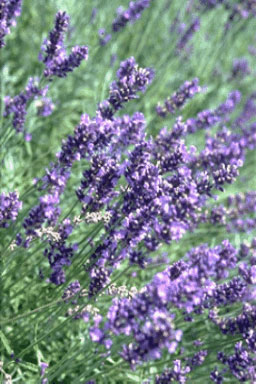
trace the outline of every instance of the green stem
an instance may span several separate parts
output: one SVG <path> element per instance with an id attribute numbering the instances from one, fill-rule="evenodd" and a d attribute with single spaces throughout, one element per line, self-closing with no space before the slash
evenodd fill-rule
<path id="1" fill-rule="evenodd" d="M 64 302 L 62 301 L 64 300 L 58 300 L 53 302 L 52 302 L 45 305 L 41 307 L 35 309 L 31 311 L 14 317 L 9 319 L 0 319 L 0 325 L 2 325 L 6 323 L 10 323 L 15 322 L 18 320 L 28 317 L 38 312 L 39 312 L 44 309 L 49 308 L 55 305 L 57 305 Z"/>

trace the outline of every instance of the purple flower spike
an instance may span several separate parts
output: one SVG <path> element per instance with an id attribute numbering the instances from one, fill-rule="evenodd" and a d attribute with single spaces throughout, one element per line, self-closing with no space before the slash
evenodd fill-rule
<path id="1" fill-rule="evenodd" d="M 45 374 L 46 370 L 49 366 L 48 363 L 42 362 L 40 362 L 40 366 L 41 370 L 40 375 L 42 378 Z M 48 379 L 44 378 L 41 380 L 41 384 L 46 384 L 48 383 Z"/>
<path id="2" fill-rule="evenodd" d="M 47 66 L 57 57 L 61 58 L 61 54 L 63 54 L 64 47 L 63 46 L 64 41 L 64 37 L 69 25 L 69 16 L 65 12 L 59 11 L 56 15 L 55 20 L 55 24 L 54 29 L 50 32 L 47 40 L 45 40 L 41 48 L 41 55 L 42 55 L 41 59 Z"/>
<path id="3" fill-rule="evenodd" d="M 36 102 L 37 114 L 44 117 L 51 115 L 55 106 L 50 98 L 45 97 Z"/>
<path id="4" fill-rule="evenodd" d="M 41 362 L 40 365 L 41 370 L 40 375 L 43 376 L 44 376 L 46 370 L 49 366 L 47 363 L 43 362 Z"/>
<path id="5" fill-rule="evenodd" d="M 124 10 L 120 9 L 117 10 L 117 16 L 115 20 L 114 20 L 112 24 L 112 28 L 113 32 L 117 32 L 124 28 L 128 23 L 130 23 L 134 22 L 140 18 L 142 13 L 145 9 L 149 7 L 152 0 L 139 0 L 135 1 L 130 1 L 128 9 Z"/>
<path id="6" fill-rule="evenodd" d="M 99 29 L 98 33 L 99 37 L 99 41 L 101 46 L 105 46 L 111 39 L 111 34 L 106 34 L 106 30 L 104 28 L 100 28 L 102 29 Z"/>
<path id="7" fill-rule="evenodd" d="M 159 116 L 164 117 L 168 114 L 166 113 L 174 114 L 177 110 L 182 108 L 186 103 L 188 100 L 194 97 L 194 95 L 202 91 L 202 88 L 198 85 L 199 81 L 197 78 L 196 78 L 191 81 L 186 81 L 170 98 L 166 99 L 165 104 L 162 108 L 159 104 L 156 108 L 156 111 Z"/>
<path id="8" fill-rule="evenodd" d="M 233 91 L 228 95 L 227 99 L 214 110 L 204 110 L 198 113 L 197 118 L 191 118 L 186 121 L 187 127 L 187 133 L 193 133 L 199 130 L 205 129 L 209 129 L 219 122 L 229 120 L 231 114 L 234 110 L 241 99 L 241 95 L 239 91 Z"/>
<path id="9" fill-rule="evenodd" d="M 255 358 L 249 354 L 247 349 L 244 347 L 241 341 L 234 345 L 235 346 L 233 355 L 226 355 L 222 352 L 218 352 L 218 360 L 223 364 L 229 368 L 231 374 L 240 382 L 245 382 L 247 381 L 253 384 L 256 380 L 256 375 Z"/>
<path id="10" fill-rule="evenodd" d="M 62 298 L 63 300 L 67 300 L 71 298 L 79 292 L 81 288 L 80 284 L 78 280 L 77 280 L 73 282 L 69 284 L 69 285 L 64 291 Z"/>
<path id="11" fill-rule="evenodd" d="M 71 52 L 68 56 L 64 44 L 64 40 L 69 24 L 69 16 L 64 12 L 59 11 L 56 15 L 54 29 L 49 33 L 49 37 L 44 42 L 41 48 L 41 51 L 39 55 L 39 59 L 45 64 L 46 68 L 44 72 L 45 77 L 50 77 L 54 76 L 61 77 L 66 77 L 68 72 L 71 72 L 80 65 L 82 61 L 88 59 L 88 47 L 84 46 L 76 46 L 72 48 Z"/>
<path id="12" fill-rule="evenodd" d="M 41 96 L 44 98 L 46 95 L 48 90 L 48 86 L 44 87 L 45 88 L 40 88 L 39 81 L 40 80 L 36 77 L 29 79 L 28 83 L 24 91 L 12 98 L 9 96 L 5 96 L 5 106 L 4 117 L 8 117 L 9 115 L 13 114 L 13 126 L 17 132 L 23 132 L 24 130 L 25 120 L 27 112 L 27 104 L 34 99 L 36 99 Z"/>
<path id="13" fill-rule="evenodd" d="M 192 38 L 195 32 L 199 30 L 200 26 L 200 22 L 199 18 L 195 18 L 197 19 L 193 20 L 189 27 L 187 28 L 182 36 L 179 41 L 176 48 L 178 52 L 182 51 L 187 45 L 187 44 Z"/>
<path id="14" fill-rule="evenodd" d="M 161 374 L 156 376 L 155 383 L 156 384 L 168 384 L 173 382 L 177 382 L 182 384 L 186 383 L 187 379 L 187 375 L 191 370 L 189 366 L 187 366 L 184 368 L 182 367 L 181 362 L 180 360 L 174 360 L 173 365 L 175 366 L 171 369 L 167 369 L 162 373 Z"/>
<path id="15" fill-rule="evenodd" d="M 0 5 L 0 50 L 5 44 L 4 39 L 6 35 L 10 34 L 10 27 L 16 25 L 16 19 L 21 13 L 21 8 L 22 0 L 1 0 Z"/>
<path id="16" fill-rule="evenodd" d="M 224 379 L 221 371 L 220 373 L 216 367 L 210 374 L 210 377 L 211 381 L 212 381 L 216 384 L 222 384 Z"/>
<path id="17" fill-rule="evenodd" d="M 11 221 L 15 221 L 17 217 L 19 211 L 22 207 L 22 203 L 23 202 L 19 201 L 18 194 L 15 192 L 10 192 L 9 194 L 5 194 L 5 193 L 0 194 L 0 227 L 5 228 L 9 226 L 9 222 Z"/>
<path id="18" fill-rule="evenodd" d="M 251 73 L 248 61 L 246 58 L 238 58 L 240 59 L 236 59 L 233 61 L 232 76 L 234 78 L 243 78 L 250 74 Z"/>
<path id="19" fill-rule="evenodd" d="M 118 80 L 113 82 L 110 87 L 109 98 L 99 105 L 98 111 L 102 118 L 108 119 L 112 119 L 115 112 L 122 108 L 123 104 L 129 101 L 138 97 L 137 94 L 139 92 L 144 92 L 149 84 L 153 81 L 154 73 L 151 68 L 140 68 L 133 57 L 131 57 L 121 63 L 119 70 L 117 72 L 117 76 Z"/>

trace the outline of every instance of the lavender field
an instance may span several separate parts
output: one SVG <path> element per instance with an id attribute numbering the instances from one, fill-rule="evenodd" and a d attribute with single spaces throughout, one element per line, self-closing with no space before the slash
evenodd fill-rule
<path id="1" fill-rule="evenodd" d="M 167 384 L 256 383 L 256 0 L 250 0 L 59 0 L 0 0 L 0 296 L 0 382 L 4 384 Z"/>

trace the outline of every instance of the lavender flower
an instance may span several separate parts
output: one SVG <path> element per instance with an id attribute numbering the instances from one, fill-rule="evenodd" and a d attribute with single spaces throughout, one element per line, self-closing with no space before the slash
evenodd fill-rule
<path id="1" fill-rule="evenodd" d="M 227 225 L 227 230 L 230 232 L 235 231 L 245 232 L 255 228 L 256 222 L 256 218 L 254 218 L 256 211 L 256 195 L 255 191 L 249 191 L 248 193 L 231 196 L 227 199 L 228 211 L 226 217 L 228 222 Z"/>
<path id="2" fill-rule="evenodd" d="M 115 158 L 110 159 L 109 157 L 101 155 L 97 156 L 93 156 L 92 160 L 92 164 L 91 168 L 83 173 L 84 179 L 82 179 L 80 188 L 77 191 L 77 195 L 80 201 L 86 203 L 86 208 L 90 208 L 91 211 L 98 211 L 114 197 L 119 194 L 114 190 L 118 181 L 121 176 L 122 172 Z M 83 190 L 88 188 L 89 189 L 86 193 L 86 196 L 83 191 Z"/>
<path id="3" fill-rule="evenodd" d="M 66 241 L 73 230 L 73 227 L 69 219 L 65 219 L 63 223 L 59 226 L 58 230 L 59 238 L 57 241 L 49 240 L 49 248 L 45 248 L 44 255 L 48 258 L 50 266 L 52 270 L 52 273 L 50 277 L 50 281 L 57 285 L 63 284 L 65 281 L 65 274 L 62 268 L 66 265 L 69 266 L 75 251 L 77 250 L 77 245 L 75 244 L 71 246 L 67 245 Z M 78 283 L 75 283 L 75 289 L 79 289 L 77 287 Z M 72 285 L 72 289 L 74 290 L 74 286 Z M 63 294 L 65 296 L 67 292 Z"/>
<path id="4" fill-rule="evenodd" d="M 235 121 L 234 123 L 234 127 L 237 125 L 245 129 L 244 124 L 249 122 L 250 120 L 256 116 L 256 92 L 254 92 L 248 97 L 241 113 Z"/>
<path id="5" fill-rule="evenodd" d="M 10 27 L 16 25 L 16 18 L 21 15 L 21 10 L 22 0 L 2 0 L 0 4 L 0 50 L 5 44 L 4 39 L 6 35 L 10 33 Z"/>
<path id="6" fill-rule="evenodd" d="M 174 33 L 178 34 L 178 35 L 183 33 L 186 27 L 186 24 L 182 22 L 181 21 L 179 14 L 175 17 L 175 18 L 171 25 L 169 29 L 170 33 Z"/>
<path id="7" fill-rule="evenodd" d="M 255 191 L 249 191 L 248 193 L 228 196 L 227 202 L 227 206 L 224 206 L 223 204 L 212 207 L 208 212 L 208 214 L 202 216 L 202 220 L 206 222 L 208 221 L 212 224 L 219 225 L 224 225 L 228 232 L 247 232 L 251 230 L 255 229 L 256 223 L 255 212 L 256 214 L 256 200 Z"/>
<path id="8" fill-rule="evenodd" d="M 121 63 L 119 70 L 117 72 L 117 76 L 118 80 L 113 82 L 110 87 L 109 98 L 105 101 L 99 105 L 98 112 L 103 118 L 110 119 L 114 116 L 112 115 L 121 108 L 125 102 L 137 98 L 137 92 L 144 92 L 147 86 L 152 82 L 154 75 L 152 68 L 140 68 L 133 57 L 131 57 Z"/>
<path id="9" fill-rule="evenodd" d="M 223 374 L 222 376 L 222 372 L 218 372 L 220 371 L 216 368 L 210 373 L 210 379 L 216 384 L 222 384 L 224 379 Z"/>
<path id="10" fill-rule="evenodd" d="M 179 40 L 177 44 L 176 49 L 179 53 L 180 52 L 187 46 L 187 44 L 192 38 L 195 32 L 199 30 L 200 26 L 200 20 L 199 18 L 195 18 L 191 23 Z"/>
<path id="11" fill-rule="evenodd" d="M 133 335 L 134 342 L 125 347 L 121 353 L 122 357 L 134 367 L 140 360 L 160 358 L 161 354 L 161 349 L 167 347 L 170 353 L 174 352 L 182 335 L 181 331 L 174 332 L 172 324 L 174 317 L 169 308 L 177 307 L 190 313 L 205 302 L 206 295 L 213 296 L 216 286 L 210 278 L 214 277 L 218 280 L 228 275 L 228 270 L 234 268 L 236 261 L 236 251 L 227 240 L 220 246 L 210 249 L 206 245 L 196 248 L 186 255 L 183 261 L 175 263 L 164 271 L 156 274 L 152 281 L 130 300 L 126 299 L 114 299 L 107 316 L 108 320 L 105 324 L 103 329 L 99 327 L 99 322 L 91 329 L 91 336 L 94 341 L 101 343 L 107 338 L 109 332 L 116 334 Z M 205 352 L 195 354 L 194 359 L 188 361 L 191 367 L 203 363 Z"/>
<path id="12" fill-rule="evenodd" d="M 198 130 L 205 129 L 209 129 L 217 123 L 222 121 L 226 121 L 229 119 L 229 115 L 233 112 L 235 108 L 240 101 L 241 96 L 239 91 L 232 91 L 229 95 L 225 102 L 221 104 L 214 110 L 204 110 L 198 114 L 196 118 L 191 118 L 186 121 L 187 127 L 187 133 L 193 133 Z"/>
<path id="13" fill-rule="evenodd" d="M 241 341 L 235 344 L 234 353 L 233 355 L 226 355 L 222 352 L 218 352 L 218 360 L 228 367 L 232 375 L 241 382 L 249 381 L 252 382 L 256 380 L 255 357 L 250 355 L 247 350 L 243 345 Z"/>
<path id="14" fill-rule="evenodd" d="M 26 87 L 24 91 L 23 91 L 18 95 L 13 98 L 9 96 L 5 96 L 5 107 L 4 116 L 7 117 L 13 113 L 13 126 L 17 132 L 23 132 L 24 130 L 25 119 L 27 112 L 27 105 L 29 101 L 35 99 L 39 96 L 45 97 L 48 90 L 48 86 L 43 87 L 45 88 L 40 88 L 39 84 L 39 80 L 36 76 L 35 78 L 30 78 Z"/>
<path id="15" fill-rule="evenodd" d="M 173 114 L 178 110 L 176 109 L 180 109 L 184 106 L 188 99 L 193 98 L 195 94 L 201 92 L 202 88 L 198 85 L 199 81 L 197 78 L 196 78 L 191 81 L 186 81 L 170 98 L 166 99 L 164 107 L 161 107 L 160 104 L 156 107 L 156 111 L 159 116 L 164 117 L 166 116 L 168 112 L 172 114 Z"/>
<path id="16" fill-rule="evenodd" d="M 42 99 L 37 101 L 36 103 L 37 113 L 39 116 L 43 116 L 45 117 L 51 115 L 55 106 L 50 98 L 44 97 Z"/>
<path id="17" fill-rule="evenodd" d="M 92 10 L 90 21 L 91 24 L 94 24 L 96 16 L 97 16 L 98 10 L 98 9 L 94 7 Z"/>
<path id="18" fill-rule="evenodd" d="M 131 263 L 136 262 L 143 267 L 146 262 L 145 253 L 134 248 L 144 239 L 146 248 L 155 250 L 161 242 L 169 243 L 174 240 L 179 240 L 188 230 L 197 226 L 198 222 L 197 210 L 205 204 L 206 197 L 211 195 L 211 189 L 216 188 L 222 189 L 223 184 L 233 182 L 238 172 L 241 154 L 234 149 L 225 148 L 225 155 L 223 155 L 223 133 L 209 143 L 213 144 L 216 149 L 221 145 L 221 152 L 206 151 L 208 160 L 201 164 L 205 169 L 201 176 L 197 173 L 200 167 L 199 158 L 195 162 L 195 173 L 185 165 L 190 162 L 191 154 L 187 151 L 183 143 L 179 143 L 178 138 L 187 128 L 178 118 L 173 130 L 169 133 L 164 129 L 154 141 L 145 139 L 135 146 L 123 168 L 123 173 L 128 184 L 128 189 L 123 196 L 124 200 L 120 211 L 115 211 L 114 205 L 111 214 L 116 219 L 125 214 L 125 219 L 119 221 L 119 225 L 112 230 L 102 245 L 97 248 L 91 258 L 93 265 L 108 266 L 109 271 L 125 257 L 129 257 Z M 101 196 L 100 191 L 93 180 L 93 175 L 97 175 L 100 168 L 97 166 L 95 171 L 91 170 L 85 172 L 85 181 L 83 189 L 87 189 L 92 183 L 92 192 L 97 190 L 96 197 Z M 108 187 L 108 192 L 101 185 L 102 196 L 115 196 L 111 179 L 111 183 L 102 183 Z M 81 189 L 77 193 L 90 204 L 92 200 Z M 105 169 L 99 171 L 104 176 Z M 169 173 L 168 177 L 164 177 L 164 173 Z M 117 177 L 114 171 L 115 184 Z M 208 154 L 215 155 L 211 159 Z M 117 224 L 113 220 L 110 225 Z"/>
<path id="19" fill-rule="evenodd" d="M 50 169 L 46 170 L 46 175 L 42 178 L 43 188 L 50 187 L 48 194 L 40 198 L 40 204 L 32 209 L 27 217 L 24 221 L 24 226 L 27 236 L 37 236 L 36 231 L 40 229 L 44 223 L 51 225 L 55 225 L 60 214 L 59 199 L 65 188 L 73 162 L 82 158 L 90 159 L 95 153 L 109 150 L 111 154 L 113 149 L 120 157 L 122 147 L 134 143 L 138 137 L 143 137 L 144 119 L 140 113 L 136 114 L 130 119 L 126 116 L 111 120 L 102 117 L 100 113 L 95 118 L 90 119 L 88 115 L 83 115 L 80 124 L 76 127 L 74 136 L 69 136 L 67 140 L 63 143 L 61 151 L 57 154 L 58 160 L 57 164 L 52 164 Z M 120 79 L 118 83 L 121 88 L 121 80 L 129 85 L 130 98 L 134 98 L 137 91 L 139 90 L 143 91 L 150 80 L 152 75 L 151 71 L 138 68 L 133 58 L 122 63 L 118 75 Z M 111 186 L 114 187 L 116 178 L 113 173 L 109 180 Z M 19 244 L 28 245 L 28 239 L 22 241 L 20 237 L 16 240 Z M 101 182 L 97 188 L 103 188 L 108 189 Z M 120 168 L 118 175 L 122 174 L 122 169 Z M 129 101 L 126 97 L 122 102 Z M 61 280 L 65 279 L 62 275 Z M 107 198 L 111 198 L 110 194 Z M 114 170 L 111 166 L 112 172 Z"/>
<path id="20" fill-rule="evenodd" d="M 39 205 L 31 209 L 28 216 L 24 219 L 23 226 L 25 228 L 27 236 L 37 236 L 36 230 L 41 228 L 42 224 L 46 222 L 50 225 L 55 225 L 60 213 L 60 209 L 57 206 L 59 202 L 59 197 L 57 192 L 40 197 L 40 201 Z"/>
<path id="21" fill-rule="evenodd" d="M 100 28 L 98 32 L 100 45 L 103 46 L 104 46 L 110 41 L 112 36 L 110 35 L 112 34 L 106 34 L 106 30 L 104 28 Z"/>
<path id="22" fill-rule="evenodd" d="M 186 383 L 187 379 L 187 375 L 190 371 L 190 369 L 187 365 L 184 369 L 181 364 L 181 360 L 174 360 L 173 362 L 174 368 L 172 369 L 167 369 L 161 374 L 156 376 L 155 380 L 155 384 L 168 384 L 174 381 L 175 381 L 182 384 Z"/>
<path id="23" fill-rule="evenodd" d="M 3 193 L 0 194 L 0 227 L 4 228 L 8 227 L 10 223 L 8 222 L 12 221 L 15 221 L 18 215 L 19 209 L 20 211 L 22 207 L 22 203 L 19 199 L 17 192 L 10 192 L 9 194 Z"/>
<path id="24" fill-rule="evenodd" d="M 109 276 L 109 272 L 106 268 L 97 266 L 91 269 L 90 275 L 91 279 L 89 287 L 89 296 L 91 297 L 98 293 L 102 288 L 103 287 L 107 285 L 110 281 Z"/>
<path id="25" fill-rule="evenodd" d="M 233 10 L 233 12 L 237 14 L 242 18 L 246 19 L 251 15 L 255 17 L 256 15 L 256 9 L 255 0 L 248 0 L 242 1 L 244 0 L 239 0 L 238 3 L 239 4 L 234 5 Z"/>
<path id="26" fill-rule="evenodd" d="M 234 78 L 238 78 L 236 77 L 243 78 L 250 74 L 251 73 L 248 61 L 246 58 L 238 58 L 240 59 L 236 59 L 233 61 L 232 76 Z"/>
<path id="27" fill-rule="evenodd" d="M 80 284 L 78 280 L 77 280 L 73 282 L 69 284 L 69 285 L 64 291 L 62 298 L 67 301 L 79 292 L 81 288 Z"/>
<path id="28" fill-rule="evenodd" d="M 55 26 L 53 30 L 49 33 L 49 37 L 48 40 L 45 40 L 43 45 L 41 48 L 42 52 L 41 53 L 42 57 L 40 57 L 40 61 L 41 60 L 45 63 L 51 62 L 54 58 L 63 53 L 63 49 L 64 37 L 69 25 L 69 16 L 64 12 L 60 11 L 56 14 L 55 21 Z M 43 54 L 44 52 L 44 56 L 43 58 Z"/>
<path id="29" fill-rule="evenodd" d="M 226 306 L 234 303 L 239 302 L 248 298 L 249 293 L 247 285 L 241 277 L 236 277 L 226 283 L 215 286 L 213 283 L 211 291 L 205 294 L 202 300 L 202 308 L 211 308 L 219 306 Z"/>
<path id="30" fill-rule="evenodd" d="M 240 92 L 236 90 L 237 91 L 232 91 L 229 95 L 226 101 L 217 108 L 216 111 L 217 115 L 222 116 L 232 113 L 238 103 L 240 102 L 241 96 Z"/>
<path id="31" fill-rule="evenodd" d="M 42 362 L 40 362 L 40 366 L 41 370 L 40 375 L 42 378 L 45 374 L 46 369 L 49 367 L 48 363 Z M 43 378 L 41 382 L 42 384 L 46 384 L 48 383 L 48 379 L 44 378 L 44 380 Z"/>
<path id="32" fill-rule="evenodd" d="M 131 1 L 127 10 L 122 10 L 120 7 L 117 11 L 117 16 L 115 20 L 114 20 L 112 24 L 112 28 L 113 32 L 117 32 L 122 29 L 126 26 L 126 24 L 134 22 L 140 18 L 142 13 L 145 9 L 149 7 L 152 0 L 138 0 L 134 1 Z"/>
<path id="33" fill-rule="evenodd" d="M 226 31 L 231 27 L 232 23 L 233 23 L 237 20 L 243 19 L 247 19 L 252 16 L 252 17 L 256 17 L 256 13 L 255 0 L 238 0 L 238 3 L 233 4 L 232 2 L 225 2 L 225 7 L 229 12 L 228 22 L 227 22 L 225 27 Z"/>
<path id="34" fill-rule="evenodd" d="M 182 384 L 182 383 L 186 383 L 189 373 L 197 366 L 198 366 L 202 365 L 207 355 L 207 351 L 206 350 L 202 350 L 196 353 L 195 353 L 193 357 L 191 358 L 185 358 L 186 365 L 183 369 L 182 365 L 182 361 L 180 360 L 174 360 L 173 364 L 174 368 L 170 369 L 170 368 L 164 370 L 164 372 L 160 375 L 156 375 L 155 382 L 155 384 L 168 384 L 174 381 L 175 381 Z"/>
<path id="35" fill-rule="evenodd" d="M 117 142 L 121 141 L 127 146 L 129 141 L 128 137 L 131 136 L 132 140 L 136 140 L 136 131 L 142 129 L 139 127 L 144 127 L 144 122 L 142 114 L 135 114 L 130 123 L 128 116 L 111 121 L 107 117 L 113 118 L 114 108 L 112 109 L 111 103 L 115 105 L 114 98 L 120 96 L 119 106 L 130 99 L 135 98 L 138 91 L 144 91 L 146 86 L 152 79 L 152 70 L 139 68 L 136 64 L 134 58 L 131 58 L 121 64 L 120 68 L 117 74 L 119 81 L 113 83 L 111 87 L 110 97 L 106 102 L 107 106 L 105 109 L 105 103 L 99 106 L 99 113 L 96 117 L 92 119 L 86 114 L 82 115 L 80 124 L 75 129 L 74 135 L 70 136 L 64 141 L 61 151 L 57 154 L 58 160 L 58 164 L 47 171 L 47 175 L 44 180 L 50 185 L 63 189 L 65 183 L 69 175 L 68 170 L 76 160 L 83 158 L 92 156 L 96 151 L 100 151 L 108 146 L 113 139 L 113 146 L 118 147 Z M 114 89 L 118 91 L 114 97 Z M 128 94 L 125 96 L 124 91 Z M 131 138 L 130 143 L 132 144 Z"/>
<path id="36" fill-rule="evenodd" d="M 68 72 L 72 72 L 75 68 L 79 66 L 83 60 L 88 60 L 88 47 L 84 46 L 76 46 L 72 48 L 71 52 L 68 56 L 66 50 L 64 46 L 64 38 L 68 28 L 69 24 L 69 16 L 65 12 L 59 11 L 56 15 L 54 29 L 49 33 L 49 37 L 44 42 L 41 48 L 39 59 L 45 64 L 46 68 L 44 72 L 45 77 L 50 77 L 54 76 L 61 77 L 66 77 Z"/>

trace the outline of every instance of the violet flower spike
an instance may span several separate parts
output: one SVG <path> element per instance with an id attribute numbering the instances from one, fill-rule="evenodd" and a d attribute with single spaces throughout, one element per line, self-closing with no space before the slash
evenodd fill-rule
<path id="1" fill-rule="evenodd" d="M 114 20 L 112 24 L 112 28 L 113 32 L 117 32 L 124 28 L 128 23 L 130 23 L 134 22 L 140 18 L 143 11 L 150 6 L 150 3 L 154 0 L 139 0 L 135 1 L 130 1 L 128 9 L 124 10 L 120 9 L 117 10 L 117 16 L 115 20 Z"/>
<path id="2" fill-rule="evenodd" d="M 143 68 L 139 67 L 134 58 L 132 57 L 122 62 L 121 62 L 119 70 L 117 72 L 117 76 L 118 80 L 113 82 L 110 87 L 109 95 L 108 99 L 99 104 L 98 109 L 98 113 L 102 118 L 111 120 L 113 116 L 118 110 L 122 108 L 123 104 L 129 101 L 138 97 L 137 94 L 139 92 L 144 92 L 149 84 L 152 82 L 154 75 L 154 71 L 150 68 Z"/>
<path id="3" fill-rule="evenodd" d="M 28 103 L 40 97 L 44 99 L 46 95 L 48 90 L 48 86 L 43 87 L 45 88 L 40 88 L 39 83 L 39 78 L 35 77 L 34 78 L 30 78 L 24 90 L 19 94 L 12 98 L 10 96 L 6 96 L 4 100 L 5 104 L 4 117 L 9 117 L 12 113 L 13 117 L 12 124 L 17 133 L 22 132 L 26 133 L 25 130 L 25 121 L 27 113 L 27 107 Z M 47 99 L 49 103 L 52 100 Z M 48 110 L 48 114 L 52 111 Z"/>
<path id="4" fill-rule="evenodd" d="M 192 38 L 193 37 L 195 32 L 199 30 L 200 26 L 200 20 L 201 19 L 197 18 L 196 19 L 195 18 L 186 30 L 178 42 L 176 48 L 177 52 L 181 52 L 182 50 L 186 48 L 187 44 Z"/>
<path id="5" fill-rule="evenodd" d="M 162 117 L 166 117 L 167 113 L 174 114 L 177 110 L 182 108 L 186 103 L 188 100 L 194 97 L 194 95 L 202 91 L 202 89 L 199 85 L 199 80 L 196 78 L 191 81 L 186 81 L 172 96 L 167 99 L 166 99 L 165 103 L 163 107 L 159 104 L 156 108 L 156 111 L 158 115 Z"/>
<path id="6" fill-rule="evenodd" d="M 236 59 L 233 61 L 232 74 L 232 78 L 244 78 L 250 74 L 251 72 L 248 61 L 246 58 L 238 58 L 240 59 Z"/>
<path id="7" fill-rule="evenodd" d="M 9 226 L 10 225 L 10 221 L 14 221 L 17 219 L 18 213 L 22 208 L 22 203 L 19 199 L 18 193 L 16 192 L 10 192 L 9 194 L 3 193 L 0 194 L 0 228 L 5 228 Z"/>
<path id="8" fill-rule="evenodd" d="M 73 47 L 69 56 L 64 45 L 64 40 L 69 24 L 69 16 L 65 12 L 59 11 L 56 15 L 55 21 L 55 25 L 52 31 L 50 31 L 48 39 L 45 40 L 42 46 L 40 51 L 39 58 L 45 65 L 44 76 L 50 78 L 53 76 L 61 77 L 66 77 L 68 72 L 72 72 L 75 68 L 79 67 L 82 61 L 88 59 L 88 46 L 77 46 Z"/>
<path id="9" fill-rule="evenodd" d="M 10 33 L 10 29 L 12 26 L 16 26 L 16 18 L 21 15 L 21 10 L 22 0 L 2 0 L 0 3 L 0 49 L 5 46 L 4 37 Z"/>

